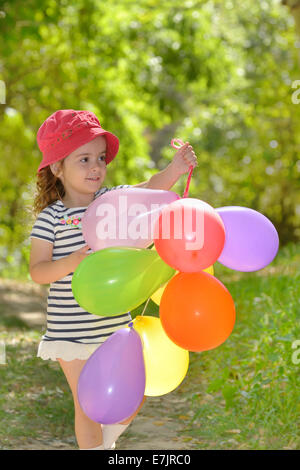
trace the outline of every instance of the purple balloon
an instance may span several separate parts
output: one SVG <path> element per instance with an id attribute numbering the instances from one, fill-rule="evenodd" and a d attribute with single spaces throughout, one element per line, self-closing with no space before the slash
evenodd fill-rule
<path id="1" fill-rule="evenodd" d="M 279 244 L 279 239 L 278 234 L 274 226 L 270 220 L 262 214 L 252 209 L 238 206 L 229 206 L 215 209 L 222 218 L 225 228 L 225 243 L 221 254 L 217 261 L 226 266 L 234 270 L 248 272 L 260 270 L 272 262 L 278 252 Z"/>
<path id="2" fill-rule="evenodd" d="M 121 422 L 131 416 L 137 409 L 143 400 L 145 388 L 145 370 L 143 353 L 141 340 L 137 332 L 132 328 L 123 328 L 118 330 L 107 339 L 90 357 L 83 368 L 80 375 L 78 383 L 78 399 L 82 409 L 89 418 L 96 422 L 104 424 L 113 424 Z"/>

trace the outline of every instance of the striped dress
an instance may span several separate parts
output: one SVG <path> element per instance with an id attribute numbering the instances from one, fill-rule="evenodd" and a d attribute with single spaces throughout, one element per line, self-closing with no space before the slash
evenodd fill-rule
<path id="1" fill-rule="evenodd" d="M 71 286 L 73 272 L 64 277 L 50 284 L 47 302 L 47 329 L 39 346 L 38 357 L 55 360 L 59 358 L 66 360 L 81 359 L 87 359 L 91 353 L 113 333 L 120 328 L 124 328 L 132 320 L 129 313 L 106 317 L 94 315 L 81 308 L 74 298 Z M 81 220 L 87 207 L 66 208 L 61 200 L 57 200 L 42 211 L 38 216 L 33 226 L 30 236 L 41 239 L 53 244 L 52 261 L 59 260 L 86 245 L 81 228 Z M 95 199 L 108 191 L 129 186 L 131 185 L 120 185 L 112 188 L 103 187 L 95 193 Z"/>

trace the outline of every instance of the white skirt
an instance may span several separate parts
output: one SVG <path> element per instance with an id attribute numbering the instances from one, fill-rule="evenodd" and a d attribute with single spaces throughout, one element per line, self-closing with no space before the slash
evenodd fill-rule
<path id="1" fill-rule="evenodd" d="M 45 360 L 51 360 L 55 361 L 60 358 L 66 361 L 71 361 L 75 359 L 87 360 L 91 355 L 102 343 L 88 344 L 80 343 L 76 343 L 69 341 L 44 341 L 42 340 L 39 345 L 38 350 L 37 356 Z"/>

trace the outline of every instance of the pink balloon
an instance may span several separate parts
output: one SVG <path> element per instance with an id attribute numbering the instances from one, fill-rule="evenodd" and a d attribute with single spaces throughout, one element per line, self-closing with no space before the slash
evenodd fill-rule
<path id="1" fill-rule="evenodd" d="M 119 189 L 107 192 L 93 201 L 87 209 L 82 220 L 82 231 L 84 239 L 93 251 L 96 251 L 107 247 L 118 246 L 130 246 L 134 247 L 145 248 L 151 244 L 153 240 L 153 232 L 155 223 L 161 212 L 164 207 L 180 198 L 177 194 L 171 191 L 147 189 L 148 188 L 121 188 Z"/>

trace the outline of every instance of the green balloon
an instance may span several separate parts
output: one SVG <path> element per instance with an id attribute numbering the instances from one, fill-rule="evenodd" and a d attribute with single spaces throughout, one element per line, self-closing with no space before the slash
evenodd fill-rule
<path id="1" fill-rule="evenodd" d="M 124 313 L 134 309 L 150 297 L 160 286 L 168 281 L 174 275 L 175 270 L 165 263 L 154 250 L 130 247 L 108 247 L 95 252 L 86 257 L 77 267 L 72 277 L 72 289 L 74 297 L 79 305 L 85 310 L 93 314 L 104 316 L 110 316 Z"/>

